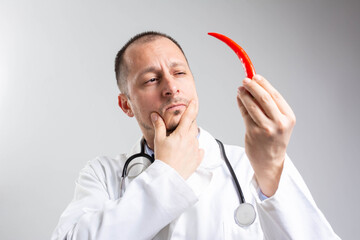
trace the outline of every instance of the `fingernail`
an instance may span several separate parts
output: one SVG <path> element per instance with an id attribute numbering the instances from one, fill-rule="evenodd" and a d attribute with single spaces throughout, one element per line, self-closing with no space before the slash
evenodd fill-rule
<path id="1" fill-rule="evenodd" d="M 241 85 L 238 89 L 238 93 L 240 96 L 240 93 L 244 91 L 245 88 L 242 86 Z"/>
<path id="2" fill-rule="evenodd" d="M 151 118 L 153 122 L 157 121 L 158 117 L 159 116 L 155 113 L 151 113 Z"/>
<path id="3" fill-rule="evenodd" d="M 245 78 L 243 81 L 244 84 L 248 84 L 250 81 L 250 79 L 249 78 Z"/>

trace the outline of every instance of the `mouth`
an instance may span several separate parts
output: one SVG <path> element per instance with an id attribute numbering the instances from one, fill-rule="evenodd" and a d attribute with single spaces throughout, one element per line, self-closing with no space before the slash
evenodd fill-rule
<path id="1" fill-rule="evenodd" d="M 173 111 L 180 110 L 184 108 L 186 108 L 187 105 L 182 103 L 178 103 L 180 104 L 174 104 L 170 105 L 167 107 L 166 107 L 165 111 L 170 111 L 168 110 Z"/>

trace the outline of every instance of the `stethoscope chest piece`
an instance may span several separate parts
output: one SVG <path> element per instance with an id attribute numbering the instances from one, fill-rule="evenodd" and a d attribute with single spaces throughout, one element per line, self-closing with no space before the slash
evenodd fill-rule
<path id="1" fill-rule="evenodd" d="M 220 147 L 221 152 L 232 177 L 237 190 L 238 190 L 239 199 L 240 203 L 239 207 L 235 210 L 234 215 L 235 221 L 239 226 L 244 227 L 248 227 L 254 222 L 256 218 L 256 214 L 254 206 L 250 203 L 246 203 L 239 183 L 236 177 L 236 175 L 226 155 L 224 146 L 221 141 L 216 139 Z M 125 162 L 122 173 L 120 183 L 120 197 L 122 197 L 125 191 L 125 187 L 124 180 L 126 177 L 133 178 L 137 176 L 143 172 L 148 167 L 154 162 L 154 157 L 149 155 L 145 151 L 145 141 L 146 140 L 142 139 L 141 144 L 141 149 L 140 153 L 134 154 L 128 158 Z"/>
<path id="2" fill-rule="evenodd" d="M 151 162 L 145 158 L 143 157 L 139 157 L 139 158 L 132 160 L 134 161 L 130 164 L 129 165 L 127 171 L 127 176 L 131 178 L 137 177 L 139 175 L 151 165 Z"/>
<path id="3" fill-rule="evenodd" d="M 256 217 L 256 213 L 253 205 L 245 202 L 245 203 L 240 204 L 238 208 L 235 210 L 234 215 L 235 221 L 239 226 L 243 227 L 247 227 L 249 226 L 255 221 Z"/>

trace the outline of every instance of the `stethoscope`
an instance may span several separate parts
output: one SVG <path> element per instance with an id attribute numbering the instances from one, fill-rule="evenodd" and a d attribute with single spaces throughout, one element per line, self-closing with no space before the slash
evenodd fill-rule
<path id="1" fill-rule="evenodd" d="M 222 156 L 232 176 L 233 182 L 237 190 L 240 202 L 239 206 L 235 209 L 234 216 L 235 221 L 239 226 L 244 227 L 248 227 L 254 222 L 256 218 L 256 214 L 254 206 L 251 204 L 246 202 L 241 188 L 235 173 L 229 161 L 225 152 L 224 146 L 222 142 L 216 139 L 221 151 Z M 129 175 L 128 169 L 130 162 L 138 158 L 144 158 L 148 160 L 148 164 L 140 163 L 135 163 L 138 165 L 142 165 L 146 166 L 141 169 L 141 170 L 137 172 L 136 176 L 146 169 L 150 164 L 154 162 L 154 157 L 149 155 L 150 154 L 145 153 L 145 139 L 141 139 L 141 149 L 140 153 L 135 154 L 129 157 L 126 161 L 124 165 L 120 182 L 120 197 L 122 196 L 125 190 L 124 181 L 125 177 Z"/>

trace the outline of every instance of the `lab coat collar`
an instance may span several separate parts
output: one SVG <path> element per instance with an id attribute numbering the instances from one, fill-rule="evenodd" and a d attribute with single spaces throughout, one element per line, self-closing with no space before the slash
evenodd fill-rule
<path id="1" fill-rule="evenodd" d="M 141 140 L 144 138 L 142 137 L 140 138 L 139 138 L 128 153 L 127 152 L 126 159 L 127 159 L 131 156 L 135 154 L 140 153 L 141 149 Z"/>
<path id="2" fill-rule="evenodd" d="M 223 162 L 219 146 L 214 137 L 208 132 L 201 128 L 199 128 L 200 129 L 199 144 L 199 148 L 203 149 L 204 151 L 204 156 L 203 160 L 198 168 L 213 169 L 220 166 Z"/>
<path id="3" fill-rule="evenodd" d="M 199 128 L 199 148 L 203 149 L 204 151 L 204 156 L 203 160 L 200 165 L 199 168 L 210 169 L 208 170 L 221 166 L 221 165 L 223 161 L 220 150 L 219 146 L 214 137 L 209 133 L 200 127 Z M 143 137 L 141 137 L 134 145 L 131 150 L 127 154 L 126 158 L 128 158 L 134 154 L 139 153 L 141 150 L 141 141 Z M 142 161 L 146 161 L 148 160 L 142 159 L 139 160 Z"/>

